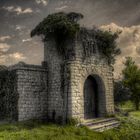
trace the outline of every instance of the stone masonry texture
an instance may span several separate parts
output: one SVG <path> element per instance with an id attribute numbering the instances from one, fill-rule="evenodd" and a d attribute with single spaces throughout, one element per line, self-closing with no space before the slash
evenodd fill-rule
<path id="1" fill-rule="evenodd" d="M 60 53 L 57 49 L 55 40 L 52 38 L 44 43 L 44 60 L 42 66 L 28 65 L 24 63 L 20 63 L 10 68 L 16 72 L 17 78 L 17 85 L 16 83 L 18 98 L 18 102 L 17 107 L 18 121 L 33 119 L 49 119 L 57 121 L 64 121 L 69 118 L 77 118 L 81 120 L 86 119 L 86 115 L 85 108 L 88 103 L 88 99 L 96 97 L 99 100 L 97 106 L 92 99 L 94 108 L 97 108 L 98 113 L 98 117 L 103 117 L 109 114 L 113 114 L 114 112 L 113 84 L 113 71 L 112 67 L 108 65 L 105 59 L 100 56 L 100 54 L 95 51 L 92 52 L 94 44 L 88 40 L 86 44 L 83 45 L 82 41 L 78 38 L 71 40 L 67 41 L 65 45 L 67 49 L 64 55 Z M 84 91 L 85 85 L 88 86 L 88 81 L 86 84 L 85 82 L 89 76 L 93 78 L 97 86 L 93 93 L 97 95 L 85 96 L 89 91 L 91 95 L 92 93 L 93 88 Z"/>
<path id="2" fill-rule="evenodd" d="M 16 69 L 17 79 L 17 84 L 18 102 L 18 121 L 28 120 L 31 119 L 40 119 L 38 118 L 45 119 L 47 116 L 47 73 L 46 69 L 40 66 L 28 65 L 20 65 L 20 64 L 16 66 L 12 69 Z"/>

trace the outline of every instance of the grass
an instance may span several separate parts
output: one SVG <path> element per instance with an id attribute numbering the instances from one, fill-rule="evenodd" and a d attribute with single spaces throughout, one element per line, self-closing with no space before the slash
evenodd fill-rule
<path id="1" fill-rule="evenodd" d="M 135 119 L 136 119 L 140 120 L 140 111 L 131 111 L 133 112 L 129 112 L 129 116 Z"/>
<path id="2" fill-rule="evenodd" d="M 0 128 L 0 140 L 93 140 L 93 138 L 96 140 L 105 140 L 104 135 L 96 132 L 91 131 L 84 127 L 77 127 L 68 125 L 64 126 L 62 126 L 51 124 L 44 124 L 36 122 L 26 122 L 22 123 L 13 124 L 1 125 Z"/>
<path id="3" fill-rule="evenodd" d="M 124 112 L 128 112 L 128 116 L 126 117 L 125 115 L 125 117 L 121 115 L 117 115 L 118 119 L 120 119 L 121 124 L 119 128 L 110 130 L 109 131 L 105 131 L 104 134 L 110 138 L 109 140 L 140 140 L 140 111 L 135 111 L 135 109 L 133 103 L 130 101 L 128 101 L 124 103 L 119 105 L 118 107 Z"/>
<path id="4" fill-rule="evenodd" d="M 62 126 L 60 125 L 43 123 L 39 121 L 29 121 L 17 123 L 0 125 L 0 140 L 140 140 L 140 111 L 135 111 L 131 102 L 128 102 L 119 106 L 125 111 L 129 111 L 129 115 L 130 116 L 126 117 L 119 116 L 121 123 L 120 127 L 115 129 L 109 130 L 102 133 L 92 131 L 85 127 L 77 127 L 72 125 L 68 125 Z"/>
<path id="5" fill-rule="evenodd" d="M 70 125 L 60 126 L 61 125 L 43 123 L 38 121 L 31 121 L 16 123 L 12 124 L 8 124 L 0 125 L 0 140 L 139 140 L 140 136 L 140 120 L 136 120 L 131 118 L 122 118 L 121 116 L 121 122 L 122 122 L 119 128 L 114 129 L 106 131 L 102 133 L 92 131 L 85 127 L 78 127 Z"/>
<path id="6" fill-rule="evenodd" d="M 127 121 L 125 120 L 118 129 L 114 129 L 107 131 L 104 132 L 104 135 L 105 133 L 108 139 L 109 140 L 140 140 L 140 121 L 135 121 L 135 122 L 131 120 L 127 120 Z"/>
<path id="7" fill-rule="evenodd" d="M 124 111 L 129 111 L 127 112 L 131 111 L 134 111 L 134 106 L 132 102 L 130 101 L 126 101 L 128 102 L 124 102 L 118 105 L 118 107 L 122 109 Z"/>
<path id="8" fill-rule="evenodd" d="M 140 111 L 136 111 L 132 102 L 130 101 L 126 101 L 128 102 L 125 102 L 119 105 L 119 108 L 122 108 L 120 109 L 126 112 L 128 112 L 129 117 L 130 117 L 134 119 L 140 120 Z"/>

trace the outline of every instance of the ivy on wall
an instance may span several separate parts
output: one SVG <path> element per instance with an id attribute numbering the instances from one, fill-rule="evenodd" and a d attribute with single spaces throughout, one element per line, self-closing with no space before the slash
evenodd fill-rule
<path id="1" fill-rule="evenodd" d="M 56 13 L 49 15 L 33 29 L 31 33 L 31 37 L 35 36 L 36 35 L 42 36 L 44 42 L 51 38 L 54 38 L 57 44 L 57 48 L 60 53 L 66 56 L 67 50 L 65 43 L 66 40 L 69 40 L 74 39 L 77 33 L 84 33 L 84 35 L 89 34 L 89 30 L 82 28 L 78 22 L 79 20 L 83 18 L 83 15 L 79 13 L 75 13 L 73 12 L 69 13 L 59 12 L 60 13 Z M 90 30 L 90 34 L 94 40 L 92 45 L 89 45 L 89 47 L 96 45 L 101 55 L 107 60 L 108 64 L 114 64 L 115 60 L 115 56 L 120 54 L 121 52 L 119 48 L 117 48 L 116 41 L 119 35 L 119 33 L 114 33 L 106 31 L 103 31 L 96 28 L 97 29 L 94 29 Z M 87 41 L 89 36 L 86 37 Z M 83 42 L 83 37 L 82 40 Z"/>
<path id="2" fill-rule="evenodd" d="M 16 85 L 16 76 L 14 71 L 8 71 L 8 69 L 2 69 L 4 70 L 0 70 L 0 119 L 16 119 L 17 113 L 16 115 L 17 111 L 17 102 Z"/>
<path id="3" fill-rule="evenodd" d="M 72 12 L 67 14 L 63 12 L 58 12 L 60 13 L 56 13 L 49 15 L 33 29 L 31 33 L 31 37 L 35 36 L 36 35 L 41 35 L 43 39 L 43 41 L 46 41 L 52 37 L 54 38 L 57 43 L 57 48 L 60 53 L 64 54 L 66 50 L 64 43 L 65 43 L 65 39 L 66 41 L 69 37 L 69 39 L 74 37 L 76 33 L 80 30 L 80 24 L 79 26 L 78 22 L 82 17 L 83 19 L 83 15 L 79 13 L 76 13 Z"/>
<path id="4" fill-rule="evenodd" d="M 93 30 L 88 30 L 85 28 L 81 28 L 80 33 L 82 43 L 83 41 L 83 45 L 85 48 L 85 54 L 90 55 L 93 53 L 100 53 L 102 57 L 106 59 L 109 65 L 110 64 L 114 64 L 115 62 L 115 57 L 121 53 L 120 49 L 117 47 L 116 40 L 119 36 L 120 32 L 117 32 L 113 33 L 110 31 L 103 31 L 96 28 L 91 29 Z"/>

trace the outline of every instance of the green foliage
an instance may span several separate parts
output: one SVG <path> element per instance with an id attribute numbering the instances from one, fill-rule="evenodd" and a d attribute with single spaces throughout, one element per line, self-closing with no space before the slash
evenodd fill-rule
<path id="1" fill-rule="evenodd" d="M 101 53 L 107 60 L 109 64 L 114 64 L 115 62 L 115 57 L 121 53 L 120 49 L 118 48 L 117 47 L 116 40 L 119 36 L 120 32 L 113 33 L 110 31 L 104 31 L 98 30 L 96 35 L 97 45 L 99 49 L 99 50 Z"/>
<path id="2" fill-rule="evenodd" d="M 140 111 L 131 111 L 133 112 L 129 112 L 129 116 L 132 118 L 139 120 L 140 120 Z"/>
<path id="3" fill-rule="evenodd" d="M 35 36 L 36 35 L 40 36 L 41 35 L 43 39 L 43 41 L 46 41 L 52 38 L 54 38 L 56 42 L 58 51 L 59 52 L 62 54 L 66 54 L 67 50 L 65 43 L 66 43 L 66 40 L 73 40 L 76 35 L 76 33 L 80 33 L 80 35 L 84 28 L 81 28 L 79 24 L 78 23 L 79 20 L 83 18 L 83 15 L 79 13 L 76 13 L 72 12 L 67 14 L 62 12 L 58 12 L 60 13 L 56 13 L 49 15 L 33 29 L 31 33 L 31 37 Z M 101 52 L 102 56 L 104 56 L 107 60 L 109 64 L 114 64 L 116 55 L 120 54 L 120 50 L 121 49 L 117 48 L 116 42 L 115 42 L 118 37 L 119 33 L 114 33 L 106 31 L 102 31 L 98 29 L 94 30 L 92 30 L 92 33 L 97 41 L 96 42 L 100 52 Z"/>
<path id="4" fill-rule="evenodd" d="M 133 60 L 132 59 L 131 57 L 127 57 L 126 60 L 125 64 L 124 62 L 125 67 L 123 71 L 122 70 L 123 78 L 123 82 L 126 87 L 129 88 L 132 94 L 131 95 L 131 99 L 134 104 L 135 104 L 136 110 L 139 110 L 140 98 L 140 70 Z"/>
<path id="5" fill-rule="evenodd" d="M 97 49 L 101 55 L 101 56 L 107 60 L 108 64 L 114 64 L 115 62 L 115 57 L 121 53 L 120 49 L 117 46 L 116 41 L 119 36 L 119 35 L 121 32 L 112 33 L 111 31 L 105 31 L 98 29 L 94 27 L 92 30 L 88 30 L 85 28 L 81 28 L 81 34 L 83 43 L 84 43 L 86 39 L 87 40 L 86 42 L 93 45 L 90 45 L 87 47 L 93 47 L 93 46 L 94 45 L 94 48 L 95 49 Z M 92 40 L 92 42 L 89 41 Z"/>
<path id="6" fill-rule="evenodd" d="M 72 125 L 76 125 L 81 122 L 76 118 L 68 118 L 67 123 L 67 124 Z"/>
<path id="7" fill-rule="evenodd" d="M 140 120 L 129 119 L 125 118 L 121 118 L 121 124 L 119 128 L 111 130 L 105 132 L 103 133 L 107 136 L 105 137 L 108 137 L 108 140 L 139 140 L 140 136 Z"/>
<path id="8" fill-rule="evenodd" d="M 117 80 L 119 81 L 115 81 L 114 84 L 114 100 L 116 104 L 124 103 L 125 102 L 129 100 L 130 100 L 131 94 L 130 90 L 126 87 L 124 86 L 122 80 Z"/>
<path id="9" fill-rule="evenodd" d="M 16 111 L 16 98 L 15 93 L 16 95 L 15 88 L 15 81 L 16 77 L 14 72 L 10 71 L 9 72 L 6 68 L 5 70 L 1 70 L 0 73 L 0 119 L 4 119 L 13 117 L 13 119 L 14 119 Z"/>
<path id="10" fill-rule="evenodd" d="M 0 128 L 0 139 L 3 140 L 24 140 L 95 140 L 105 140 L 104 136 L 102 134 L 95 132 L 91 131 L 84 127 L 77 127 L 68 125 L 64 126 L 57 125 L 51 124 L 41 123 L 33 121 L 29 121 L 31 122 L 25 122 L 14 124 L 1 125 Z M 29 127 L 31 126 L 33 126 L 33 127 Z M 29 125 L 30 123 L 30 126 Z"/>
<path id="11" fill-rule="evenodd" d="M 0 139 L 3 140 L 49 140 L 139 140 L 140 134 L 140 121 L 132 119 L 127 119 L 125 118 L 120 120 L 122 122 L 120 127 L 115 129 L 109 130 L 102 133 L 95 132 L 86 128 L 87 127 L 78 127 L 70 125 L 61 126 L 59 125 L 49 124 L 39 121 L 29 121 L 12 124 L 10 124 L 0 125 Z"/>
<path id="12" fill-rule="evenodd" d="M 64 48 L 65 39 L 66 41 L 69 38 L 73 38 L 78 31 L 80 30 L 80 25 L 76 22 L 79 20 L 84 17 L 83 16 L 83 15 L 78 13 L 74 13 L 74 12 L 66 14 L 67 13 L 60 12 L 59 13 L 55 13 L 47 16 L 47 18 L 46 18 L 35 27 L 35 29 L 33 29 L 31 33 L 31 37 L 35 36 L 36 35 L 43 35 L 43 40 L 45 41 L 53 37 L 57 43 L 57 47 L 59 51 L 59 52 L 64 53 L 66 48 Z"/>
<path id="13" fill-rule="evenodd" d="M 130 100 L 128 101 L 123 102 L 119 104 L 118 103 L 118 107 L 122 110 L 126 112 L 134 111 L 135 110 L 134 105 Z"/>
<path id="14" fill-rule="evenodd" d="M 108 64 L 114 64 L 115 62 L 115 57 L 121 53 L 120 49 L 117 47 L 116 40 L 119 36 L 119 35 L 121 32 L 112 33 L 111 31 L 104 31 L 99 29 L 95 27 L 91 30 L 89 30 L 85 28 L 81 28 L 80 32 L 81 36 L 81 40 L 83 41 L 83 44 L 85 44 L 85 40 L 86 40 L 86 44 L 93 44 L 87 46 L 93 48 L 94 45 L 95 52 L 96 50 L 97 49 L 101 55 L 99 56 L 101 56 L 107 60 Z M 92 43 L 91 41 L 92 39 Z M 90 50 L 92 50 L 91 48 Z"/>

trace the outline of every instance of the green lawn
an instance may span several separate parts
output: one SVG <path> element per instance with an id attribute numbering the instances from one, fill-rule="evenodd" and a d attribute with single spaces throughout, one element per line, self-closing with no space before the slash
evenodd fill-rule
<path id="1" fill-rule="evenodd" d="M 128 112 L 130 118 L 132 118 L 140 120 L 140 111 L 136 111 L 134 107 L 134 106 L 131 101 L 128 101 L 124 103 L 119 105 L 119 109 L 120 107 L 123 111 Z"/>
<path id="2" fill-rule="evenodd" d="M 67 126 L 62 127 L 62 126 L 50 124 L 44 124 L 36 122 L 26 122 L 22 123 L 21 123 L 10 125 L 9 124 L 0 126 L 0 140 L 93 140 L 93 138 L 96 140 L 105 140 L 104 135 L 104 134 L 97 133 L 89 130 L 88 129 L 83 127 Z"/>
<path id="3" fill-rule="evenodd" d="M 128 117 L 124 117 L 120 116 L 119 117 L 121 124 L 119 128 L 114 129 L 106 131 L 102 133 L 95 132 L 90 130 L 85 127 L 78 127 L 70 125 L 63 126 L 52 124 L 43 123 L 38 121 L 30 121 L 17 123 L 11 124 L 6 124 L 0 125 L 0 140 L 140 140 L 140 111 L 134 111 L 133 104 L 132 106 L 131 101 L 119 106 L 125 111 L 129 111 L 129 115 Z"/>
<path id="4" fill-rule="evenodd" d="M 80 127 L 72 126 L 69 125 L 63 126 L 51 124 L 47 124 L 39 122 L 34 121 L 11 124 L 0 125 L 0 140 L 140 140 L 140 120 L 131 119 L 125 118 L 121 118 L 121 122 L 120 128 L 109 130 L 102 133 L 95 132 L 88 129 L 84 127 Z"/>
<path id="5" fill-rule="evenodd" d="M 131 101 L 127 101 L 127 102 L 122 103 L 118 105 L 118 107 L 125 111 L 134 111 L 135 110 L 134 107 L 133 103 Z"/>
<path id="6" fill-rule="evenodd" d="M 140 120 L 140 111 L 131 111 L 133 112 L 129 112 L 129 116 L 133 118 L 138 119 Z"/>

